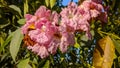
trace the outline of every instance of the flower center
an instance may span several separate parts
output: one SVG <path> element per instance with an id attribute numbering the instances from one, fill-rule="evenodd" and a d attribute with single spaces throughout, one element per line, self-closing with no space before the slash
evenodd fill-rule
<path id="1" fill-rule="evenodd" d="M 29 29 L 35 29 L 35 26 L 33 22 L 31 25 L 30 23 Z"/>

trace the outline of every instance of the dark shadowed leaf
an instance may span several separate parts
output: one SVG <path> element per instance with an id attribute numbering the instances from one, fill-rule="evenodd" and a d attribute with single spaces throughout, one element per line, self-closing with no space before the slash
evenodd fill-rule
<path id="1" fill-rule="evenodd" d="M 9 25 L 10 24 L 8 20 L 5 18 L 0 18 L 0 28 L 3 28 Z"/>

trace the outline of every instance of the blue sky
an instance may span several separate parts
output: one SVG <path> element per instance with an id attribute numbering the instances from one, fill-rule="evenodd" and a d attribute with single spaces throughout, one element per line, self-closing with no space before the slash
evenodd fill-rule
<path id="1" fill-rule="evenodd" d="M 63 3 L 62 4 L 66 6 L 67 4 L 68 6 L 68 3 L 72 0 L 63 0 Z M 78 2 L 78 0 L 73 0 L 73 2 Z"/>

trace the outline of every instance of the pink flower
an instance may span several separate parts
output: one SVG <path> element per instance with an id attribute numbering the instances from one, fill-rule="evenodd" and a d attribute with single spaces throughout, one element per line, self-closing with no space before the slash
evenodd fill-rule
<path id="1" fill-rule="evenodd" d="M 73 33 L 77 30 L 85 31 L 87 33 L 91 33 L 89 32 L 90 30 L 90 26 L 88 22 L 90 19 L 90 12 L 89 11 L 84 9 L 84 8 L 79 7 L 78 8 L 76 4 L 72 2 L 73 3 L 69 3 L 68 7 L 63 9 L 62 10 L 60 14 L 61 14 L 61 20 L 60 27 L 61 25 L 61 30 L 62 30 L 66 31 L 64 30 L 68 31 L 68 30 L 73 32 Z M 85 35 L 90 35 L 91 34 L 87 34 Z M 91 36 L 87 36 L 89 37 Z"/>
<path id="2" fill-rule="evenodd" d="M 105 10 L 104 9 L 102 5 L 91 0 L 87 0 L 83 1 L 83 3 L 78 7 L 85 9 L 83 10 L 89 11 L 92 18 L 94 18 L 98 17 L 98 14 L 99 16 L 101 12 Z"/>
<path id="3" fill-rule="evenodd" d="M 45 57 L 49 56 L 49 54 L 47 48 L 43 45 L 44 46 L 40 46 L 38 54 L 41 58 L 45 58 Z"/>
<path id="4" fill-rule="evenodd" d="M 45 46 L 37 44 L 33 45 L 35 46 L 30 46 L 26 47 L 30 50 L 32 50 L 32 52 L 36 53 L 38 55 L 42 58 L 47 58 L 45 57 L 49 56 L 49 54 Z"/>
<path id="5" fill-rule="evenodd" d="M 60 45 L 60 40 L 61 38 L 60 37 L 56 38 L 55 35 L 52 40 L 48 46 L 48 50 L 50 53 L 51 54 L 55 54 L 59 45 Z"/>
<path id="6" fill-rule="evenodd" d="M 56 12 L 54 10 L 51 15 L 50 20 L 51 20 L 53 25 L 58 25 L 60 15 Z"/>
<path id="7" fill-rule="evenodd" d="M 39 22 L 38 25 L 41 25 L 36 27 L 37 29 L 36 30 L 32 30 L 28 32 L 30 33 L 28 34 L 31 38 L 33 40 L 40 44 L 46 44 L 50 42 L 53 36 L 56 32 L 57 31 L 57 27 L 52 24 L 48 22 L 44 22 L 46 23 Z M 38 29 L 37 27 L 41 27 L 39 28 Z"/>
<path id="8" fill-rule="evenodd" d="M 34 29 L 34 24 L 37 18 L 36 16 L 33 16 L 29 14 L 28 14 L 24 17 L 26 17 L 26 24 L 24 26 L 23 25 L 21 29 L 23 34 L 27 34 L 28 33 L 28 29 Z"/>
<path id="9" fill-rule="evenodd" d="M 68 47 L 68 46 L 72 45 L 72 47 L 75 43 L 74 33 L 72 32 L 65 32 L 61 34 L 63 35 L 62 36 L 60 46 L 59 46 L 61 51 L 63 52 L 61 53 L 65 53 L 67 51 Z"/>
<path id="10" fill-rule="evenodd" d="M 29 14 L 27 14 L 25 15 L 26 21 L 27 21 L 31 19 L 33 15 Z"/>
<path id="11" fill-rule="evenodd" d="M 78 22 L 79 24 L 77 26 L 78 31 L 82 31 L 86 32 L 86 36 L 90 39 L 92 38 L 91 35 L 90 31 L 90 27 L 89 22 L 85 21 L 81 22 L 82 21 Z"/>
<path id="12" fill-rule="evenodd" d="M 77 21 L 75 19 L 75 15 L 77 11 L 77 5 L 75 3 L 71 2 L 72 3 L 69 3 L 68 7 L 63 9 L 62 10 L 60 14 L 62 19 L 61 21 L 61 25 L 63 23 L 69 26 L 70 26 L 70 28 L 74 29 L 74 31 L 77 25 Z M 73 18 L 74 18 L 74 19 L 73 20 Z"/>
<path id="13" fill-rule="evenodd" d="M 107 23 L 108 21 L 108 17 L 107 12 L 105 12 L 101 13 L 101 14 L 97 19 L 99 20 L 103 23 Z"/>
<path id="14" fill-rule="evenodd" d="M 39 18 L 45 18 L 49 19 L 51 14 L 51 11 L 49 10 L 44 6 L 40 6 L 36 12 L 35 11 L 35 16 L 37 16 Z"/>
<path id="15" fill-rule="evenodd" d="M 99 17 L 97 16 L 101 13 L 96 10 L 90 10 L 91 14 L 91 17 L 94 18 Z"/>
<path id="16" fill-rule="evenodd" d="M 43 25 L 38 23 L 43 23 L 43 24 L 47 22 L 52 22 L 50 23 L 54 24 L 58 22 L 59 15 L 55 12 L 51 13 L 51 11 L 50 10 L 46 10 L 48 9 L 44 6 L 42 6 L 39 8 L 38 9 L 35 13 L 35 15 L 26 14 L 25 16 L 26 22 L 27 23 L 23 26 L 22 27 L 21 29 L 23 34 L 26 34 L 29 30 L 30 29 L 34 27 L 34 29 L 38 28 L 41 28 L 39 27 Z M 31 28 L 31 26 L 32 26 L 32 27 Z M 35 28 L 35 27 L 36 27 L 37 28 Z"/>
<path id="17" fill-rule="evenodd" d="M 102 22 L 106 22 L 107 17 L 107 13 L 106 12 L 101 4 L 101 0 L 100 1 L 96 0 L 86 0 L 79 6 L 78 7 L 75 3 L 71 2 L 69 3 L 67 7 L 63 8 L 59 15 L 56 11 L 51 12 L 50 10 L 49 10 L 44 6 L 39 7 L 37 11 L 36 11 L 34 15 L 26 14 L 25 16 L 26 20 L 26 24 L 21 28 L 22 32 L 22 33 L 26 35 L 27 39 L 25 39 L 26 44 L 28 49 L 40 56 L 42 58 L 44 58 L 50 55 L 51 54 L 55 54 L 58 48 L 60 49 L 62 53 L 65 53 L 67 51 L 68 47 L 74 45 L 75 43 L 75 38 L 74 33 L 78 31 L 80 31 L 85 32 L 87 37 L 90 39 L 91 39 L 90 27 L 90 23 L 91 19 L 98 19 L 102 21 Z M 28 42 L 31 41 L 33 41 L 33 44 L 32 42 Z M 28 39 L 29 41 L 27 41 Z M 59 22 L 61 23 L 58 23 Z"/>
<path id="18" fill-rule="evenodd" d="M 58 31 L 58 26 L 55 25 L 58 23 L 59 15 L 58 16 L 57 12 L 50 13 L 52 12 L 45 7 L 46 6 L 41 6 L 35 13 L 34 15 L 30 15 L 30 14 L 25 15 L 26 20 L 26 24 L 21 28 L 23 33 L 24 34 L 26 35 L 27 33 L 30 38 L 28 38 L 36 43 L 35 45 L 28 45 L 28 49 L 32 50 L 33 52 L 37 54 L 42 58 L 44 58 L 48 56 L 50 52 L 50 54 L 55 54 L 57 49 L 60 42 L 60 37 L 59 39 L 55 39 L 55 36 L 54 36 Z M 26 41 L 27 43 L 27 40 Z"/>
<path id="19" fill-rule="evenodd" d="M 55 36 L 56 32 L 57 34 L 58 29 L 56 28 L 57 27 L 52 24 L 48 22 L 45 23 L 41 23 L 42 25 L 43 26 L 39 26 L 42 28 L 38 28 L 34 30 L 29 31 L 28 35 L 30 36 L 31 40 L 35 41 L 36 43 L 36 44 L 32 46 L 28 46 L 28 49 L 30 49 L 35 53 L 36 53 L 42 58 L 44 58 L 48 56 L 50 52 L 50 54 L 55 54 L 57 49 L 60 42 L 60 38 L 56 39 Z"/>

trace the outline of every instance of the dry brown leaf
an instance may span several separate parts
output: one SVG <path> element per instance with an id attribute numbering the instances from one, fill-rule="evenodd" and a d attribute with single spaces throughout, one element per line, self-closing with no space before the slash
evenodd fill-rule
<path id="1" fill-rule="evenodd" d="M 112 66 L 114 57 L 115 49 L 113 42 L 109 36 L 108 36 L 104 38 L 99 40 L 98 43 L 98 44 L 95 49 L 93 53 L 93 66 L 96 68 L 111 68 Z"/>

